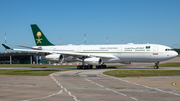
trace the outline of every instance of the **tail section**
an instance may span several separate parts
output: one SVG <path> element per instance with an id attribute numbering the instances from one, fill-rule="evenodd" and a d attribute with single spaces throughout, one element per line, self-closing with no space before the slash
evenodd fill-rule
<path id="1" fill-rule="evenodd" d="M 50 42 L 48 40 L 39 28 L 36 24 L 32 24 L 31 26 L 34 37 L 36 45 L 37 46 L 53 46 L 55 45 Z"/>

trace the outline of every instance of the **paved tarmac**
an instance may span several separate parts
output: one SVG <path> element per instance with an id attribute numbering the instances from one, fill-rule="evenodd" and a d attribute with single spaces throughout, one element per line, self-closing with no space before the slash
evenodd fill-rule
<path id="1" fill-rule="evenodd" d="M 18 76 L 0 75 L 0 101 L 51 101 L 49 100 L 56 101 L 79 101 L 77 100 L 84 101 L 179 101 L 180 97 L 180 76 L 169 76 L 147 77 L 132 77 L 118 78 L 105 75 L 101 74 L 102 72 L 117 69 L 154 69 L 151 67 L 145 67 L 149 65 L 154 65 L 151 63 L 145 63 L 141 64 L 135 62 L 133 66 L 114 68 L 102 69 L 82 70 L 78 70 L 62 72 L 52 74 L 48 76 Z M 170 68 L 164 67 L 163 67 L 158 70 L 179 70 L 180 67 L 168 67 Z M 176 62 L 180 61 L 179 57 L 166 62 Z"/>

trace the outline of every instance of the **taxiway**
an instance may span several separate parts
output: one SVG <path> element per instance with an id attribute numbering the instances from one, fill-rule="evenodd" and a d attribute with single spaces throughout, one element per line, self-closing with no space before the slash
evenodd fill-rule
<path id="1" fill-rule="evenodd" d="M 119 78 L 103 75 L 102 72 L 115 69 L 103 69 L 81 70 L 77 70 L 62 72 L 54 73 L 48 76 L 18 76 L 0 75 L 0 101 L 51 101 L 49 100 L 58 101 L 111 101 L 153 101 L 179 101 L 180 97 L 180 76 L 169 76 L 147 77 L 131 77 Z M 138 63 L 131 67 L 120 67 L 117 69 L 154 69 L 150 67 L 143 67 L 147 65 L 145 64 L 143 65 Z M 180 67 L 176 67 L 170 68 L 163 67 L 158 70 L 164 70 L 168 69 L 175 70 L 179 70 Z M 171 60 L 174 61 L 176 60 Z"/>

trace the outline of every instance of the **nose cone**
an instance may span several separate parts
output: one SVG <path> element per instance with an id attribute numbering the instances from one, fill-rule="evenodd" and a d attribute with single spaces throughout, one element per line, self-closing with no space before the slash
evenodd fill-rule
<path id="1" fill-rule="evenodd" d="M 175 51 L 174 50 L 172 56 L 175 57 L 179 54 Z"/>

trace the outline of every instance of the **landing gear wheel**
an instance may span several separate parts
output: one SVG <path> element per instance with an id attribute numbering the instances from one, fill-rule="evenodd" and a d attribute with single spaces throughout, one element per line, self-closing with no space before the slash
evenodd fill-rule
<path id="1" fill-rule="evenodd" d="M 83 66 L 86 68 L 84 69 L 88 69 L 88 66 L 87 65 Z"/>
<path id="2" fill-rule="evenodd" d="M 154 69 L 158 69 L 160 67 L 158 66 L 154 66 Z"/>
<path id="3" fill-rule="evenodd" d="M 77 66 L 77 69 L 80 69 L 80 66 Z"/>
<path id="4" fill-rule="evenodd" d="M 105 68 L 106 68 L 106 65 L 98 65 L 97 64 L 96 69 Z"/>
<path id="5" fill-rule="evenodd" d="M 92 69 L 93 67 L 93 65 L 88 65 L 88 69 Z"/>
<path id="6" fill-rule="evenodd" d="M 154 68 L 154 69 L 158 69 L 159 68 L 158 64 L 160 63 L 158 62 L 156 62 Z"/>

